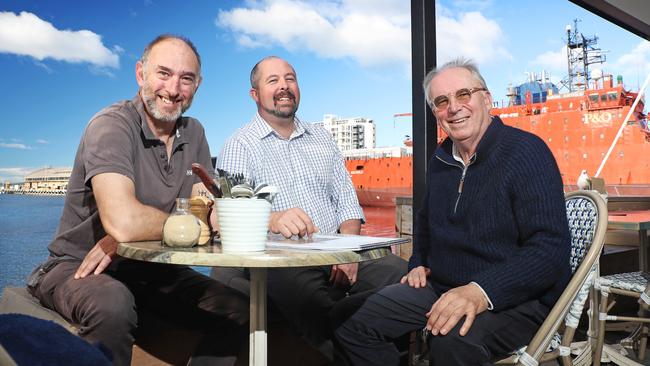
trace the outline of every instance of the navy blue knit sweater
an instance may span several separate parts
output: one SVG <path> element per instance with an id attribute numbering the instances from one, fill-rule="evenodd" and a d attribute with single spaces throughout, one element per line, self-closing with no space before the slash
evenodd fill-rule
<path id="1" fill-rule="evenodd" d="M 495 311 L 510 308 L 532 299 L 538 299 L 549 306 L 554 304 L 570 278 L 569 256 L 570 252 L 570 240 L 561 177 L 555 160 L 545 143 L 535 135 L 503 124 L 499 118 L 495 117 L 480 142 L 474 159 L 467 168 L 462 186 L 463 165 L 452 158 L 452 140 L 446 139 L 436 151 L 428 166 L 426 203 L 416 217 L 413 255 L 409 262 L 409 270 L 421 265 L 431 269 L 430 280 L 436 290 L 440 292 L 475 281 L 484 289 L 494 306 Z"/>

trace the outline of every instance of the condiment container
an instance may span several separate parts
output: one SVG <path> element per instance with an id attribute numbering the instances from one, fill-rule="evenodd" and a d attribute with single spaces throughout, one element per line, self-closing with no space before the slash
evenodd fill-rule
<path id="1" fill-rule="evenodd" d="M 185 198 L 177 198 L 175 211 L 169 216 L 165 222 L 163 229 L 163 244 L 172 247 L 190 247 L 198 243 L 201 231 L 200 221 L 189 211 L 190 207 L 189 199 Z"/>
<path id="2" fill-rule="evenodd" d="M 210 242 L 211 236 L 211 232 L 210 228 L 208 224 L 209 216 L 210 209 L 212 205 L 212 201 L 204 196 L 195 196 L 190 199 L 190 211 L 193 215 L 199 219 L 200 224 L 201 228 L 200 232 L 200 236 L 198 240 L 198 245 L 204 245 Z"/>

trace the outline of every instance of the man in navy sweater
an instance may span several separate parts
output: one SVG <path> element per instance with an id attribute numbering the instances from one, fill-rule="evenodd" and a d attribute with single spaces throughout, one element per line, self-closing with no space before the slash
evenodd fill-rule
<path id="1" fill-rule="evenodd" d="M 570 279 L 569 257 L 570 237 L 566 216 L 561 176 L 553 156 L 544 142 L 534 135 L 506 125 L 497 117 L 490 117 L 492 97 L 476 66 L 470 61 L 458 59 L 428 73 L 423 83 L 426 98 L 439 124 L 449 137 L 438 147 L 428 166 L 427 178 L 428 188 L 424 207 L 416 216 L 413 254 L 409 262 L 409 272 L 399 284 L 387 287 L 369 298 L 358 312 L 337 329 L 336 334 L 354 365 L 398 365 L 398 353 L 391 340 L 411 331 L 424 328 L 430 333 L 428 340 L 431 365 L 487 365 L 528 343 Z"/>

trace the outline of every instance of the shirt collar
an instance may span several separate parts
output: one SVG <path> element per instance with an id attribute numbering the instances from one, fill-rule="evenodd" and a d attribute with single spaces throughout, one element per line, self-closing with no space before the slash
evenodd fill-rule
<path id="1" fill-rule="evenodd" d="M 452 142 L 452 156 L 455 160 L 459 162 L 464 166 L 466 166 L 466 165 L 463 159 L 460 154 L 460 153 L 456 144 Z M 472 163 L 476 157 L 476 153 L 472 154 L 472 155 L 469 160 L 469 164 L 468 165 Z"/>
<path id="2" fill-rule="evenodd" d="M 272 135 L 278 138 L 282 138 L 268 123 L 261 115 L 257 112 L 253 119 L 252 124 L 252 131 L 255 135 L 260 140 Z M 308 124 L 303 122 L 295 115 L 294 120 L 295 128 L 288 140 L 291 140 L 299 137 L 306 133 L 311 133 L 312 126 Z"/>
<path id="3" fill-rule="evenodd" d="M 481 140 L 478 145 L 476 151 L 472 156 L 469 163 L 474 163 L 475 161 L 485 159 L 499 142 L 505 132 L 506 127 L 500 119 L 501 118 L 494 116 L 492 120 Z M 437 156 L 445 161 L 450 162 L 453 160 L 461 162 L 464 165 L 457 148 L 448 136 L 437 149 L 435 153 Z"/>
<path id="4" fill-rule="evenodd" d="M 147 114 L 145 108 L 144 103 L 139 92 L 132 100 L 132 102 L 140 118 L 140 124 L 144 137 L 148 140 L 160 141 L 153 133 L 150 128 L 147 122 Z M 181 116 L 176 122 L 176 126 L 175 133 L 174 146 L 181 144 L 187 143 L 185 136 L 185 129 L 187 126 L 187 121 Z"/>

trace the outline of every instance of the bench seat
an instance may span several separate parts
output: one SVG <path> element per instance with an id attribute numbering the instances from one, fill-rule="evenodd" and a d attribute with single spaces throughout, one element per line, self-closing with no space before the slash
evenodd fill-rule
<path id="1" fill-rule="evenodd" d="M 198 333 L 171 324 L 151 314 L 144 313 L 139 315 L 139 321 L 141 325 L 138 330 L 138 335 L 133 350 L 132 365 L 145 366 L 186 364 L 200 337 Z M 5 287 L 0 303 L 0 314 L 17 313 L 55 322 L 74 334 L 78 334 L 78 328 L 69 322 L 56 312 L 40 305 L 39 301 L 24 288 L 14 287 Z"/>

